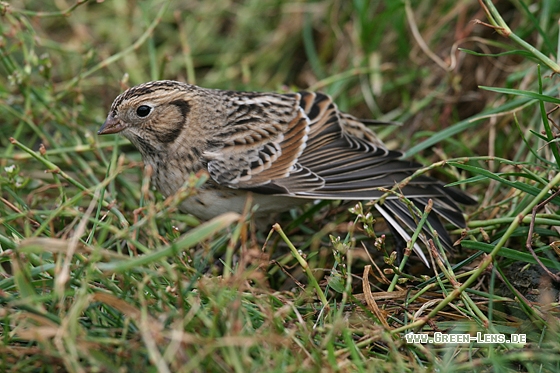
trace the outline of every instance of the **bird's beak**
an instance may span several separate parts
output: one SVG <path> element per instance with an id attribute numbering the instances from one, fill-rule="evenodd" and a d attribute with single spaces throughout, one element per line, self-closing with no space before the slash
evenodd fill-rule
<path id="1" fill-rule="evenodd" d="M 118 119 L 112 116 L 112 114 L 109 114 L 106 120 L 99 130 L 97 135 L 113 134 L 118 133 L 125 129 L 125 127 L 122 122 Z"/>

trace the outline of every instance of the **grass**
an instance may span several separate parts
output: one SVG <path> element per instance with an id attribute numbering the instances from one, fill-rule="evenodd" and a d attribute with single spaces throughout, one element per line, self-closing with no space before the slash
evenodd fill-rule
<path id="1" fill-rule="evenodd" d="M 97 2 L 31 1 L 0 2 L 0 326 L 0 370 L 9 372 L 394 371 L 504 371 L 552 372 L 560 370 L 559 283 L 554 281 L 560 269 L 558 197 L 560 158 L 558 147 L 558 1 L 469 1 L 253 1 L 175 2 L 158 0 Z M 280 215 L 271 233 L 256 231 L 247 208 L 245 215 L 227 214 L 205 223 L 177 211 L 178 204 L 205 182 L 205 175 L 196 175 L 175 195 L 165 200 L 151 188 L 139 155 L 124 138 L 98 138 L 96 134 L 114 97 L 126 86 L 164 77 L 221 89 L 290 91 L 315 88 L 333 96 L 340 108 L 360 117 L 401 122 L 405 125 L 380 127 L 375 131 L 390 147 L 406 149 L 406 155 L 429 166 L 424 169 L 478 197 L 478 206 L 466 209 L 468 228 L 452 232 L 461 238 L 462 250 L 447 254 L 445 261 L 433 261 L 430 270 L 421 266 L 414 254 L 406 257 L 408 264 L 397 263 L 394 246 L 382 222 L 369 214 L 369 205 L 317 203 Z M 417 332 L 526 334 L 527 343 L 459 344 L 407 344 L 405 333 Z"/>

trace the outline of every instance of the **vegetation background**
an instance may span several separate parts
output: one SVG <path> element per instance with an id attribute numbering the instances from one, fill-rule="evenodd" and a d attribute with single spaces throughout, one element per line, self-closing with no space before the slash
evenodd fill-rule
<path id="1" fill-rule="evenodd" d="M 558 146 L 558 57 L 560 2 L 553 0 L 470 0 L 178 1 L 14 0 L 0 4 L 0 370 L 10 372 L 49 372 L 364 371 L 511 371 L 560 372 L 559 241 L 558 189 L 560 161 Z M 464 247 L 430 269 L 418 267 L 412 255 L 407 266 L 397 264 L 382 222 L 373 222 L 366 205 L 353 208 L 341 203 L 316 203 L 278 217 L 279 225 L 264 245 L 267 232 L 255 232 L 243 218 L 230 213 L 207 223 L 177 212 L 176 205 L 205 180 L 195 176 L 178 195 L 165 200 L 151 190 L 138 153 L 122 138 L 98 138 L 96 134 L 115 96 L 128 86 L 155 79 L 174 79 L 212 88 L 265 91 L 318 90 L 331 94 L 341 109 L 358 116 L 403 123 L 375 128 L 390 148 L 407 149 L 406 155 L 430 166 L 425 169 L 478 197 L 479 205 L 466 209 L 468 229 L 454 231 Z M 483 333 L 526 334 L 528 343 L 407 344 L 403 335 L 408 332 Z"/>

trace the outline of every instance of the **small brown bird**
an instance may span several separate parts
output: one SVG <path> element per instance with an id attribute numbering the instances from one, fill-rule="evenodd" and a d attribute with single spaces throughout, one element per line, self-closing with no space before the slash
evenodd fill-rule
<path id="1" fill-rule="evenodd" d="M 106 120 L 97 134 L 121 133 L 138 148 L 145 164 L 153 167 L 153 183 L 163 195 L 168 196 L 177 191 L 192 173 L 202 170 L 209 172 L 210 179 L 196 195 L 185 200 L 179 209 L 205 220 L 228 211 L 241 212 L 246 202 L 246 194 L 250 190 L 261 214 L 283 211 L 300 204 L 306 199 L 375 200 L 385 194 L 377 188 L 391 188 L 421 167 L 418 163 L 401 159 L 402 152 L 389 150 L 365 124 L 383 124 L 376 121 L 358 119 L 340 111 L 330 97 L 322 93 L 306 92 L 284 94 L 230 91 L 207 89 L 175 81 L 164 80 L 145 83 L 128 89 L 115 99 Z M 437 214 L 457 227 L 465 227 L 465 220 L 456 202 L 472 205 L 475 201 L 457 189 L 447 188 L 440 181 L 421 175 L 400 189 L 421 211 L 431 198 L 435 204 L 428 220 L 448 247 L 452 243 Z M 375 206 L 388 223 L 405 239 L 411 239 L 404 227 L 414 229 L 416 224 L 408 208 L 392 196 Z M 417 244 L 414 249 L 427 265 L 427 259 Z"/>

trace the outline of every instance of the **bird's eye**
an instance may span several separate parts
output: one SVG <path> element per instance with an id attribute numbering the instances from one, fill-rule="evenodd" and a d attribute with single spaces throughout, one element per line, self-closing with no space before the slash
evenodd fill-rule
<path id="1" fill-rule="evenodd" d="M 150 113 L 152 109 L 150 106 L 144 105 L 142 105 L 137 108 L 136 113 L 139 117 L 145 117 L 150 114 Z"/>

